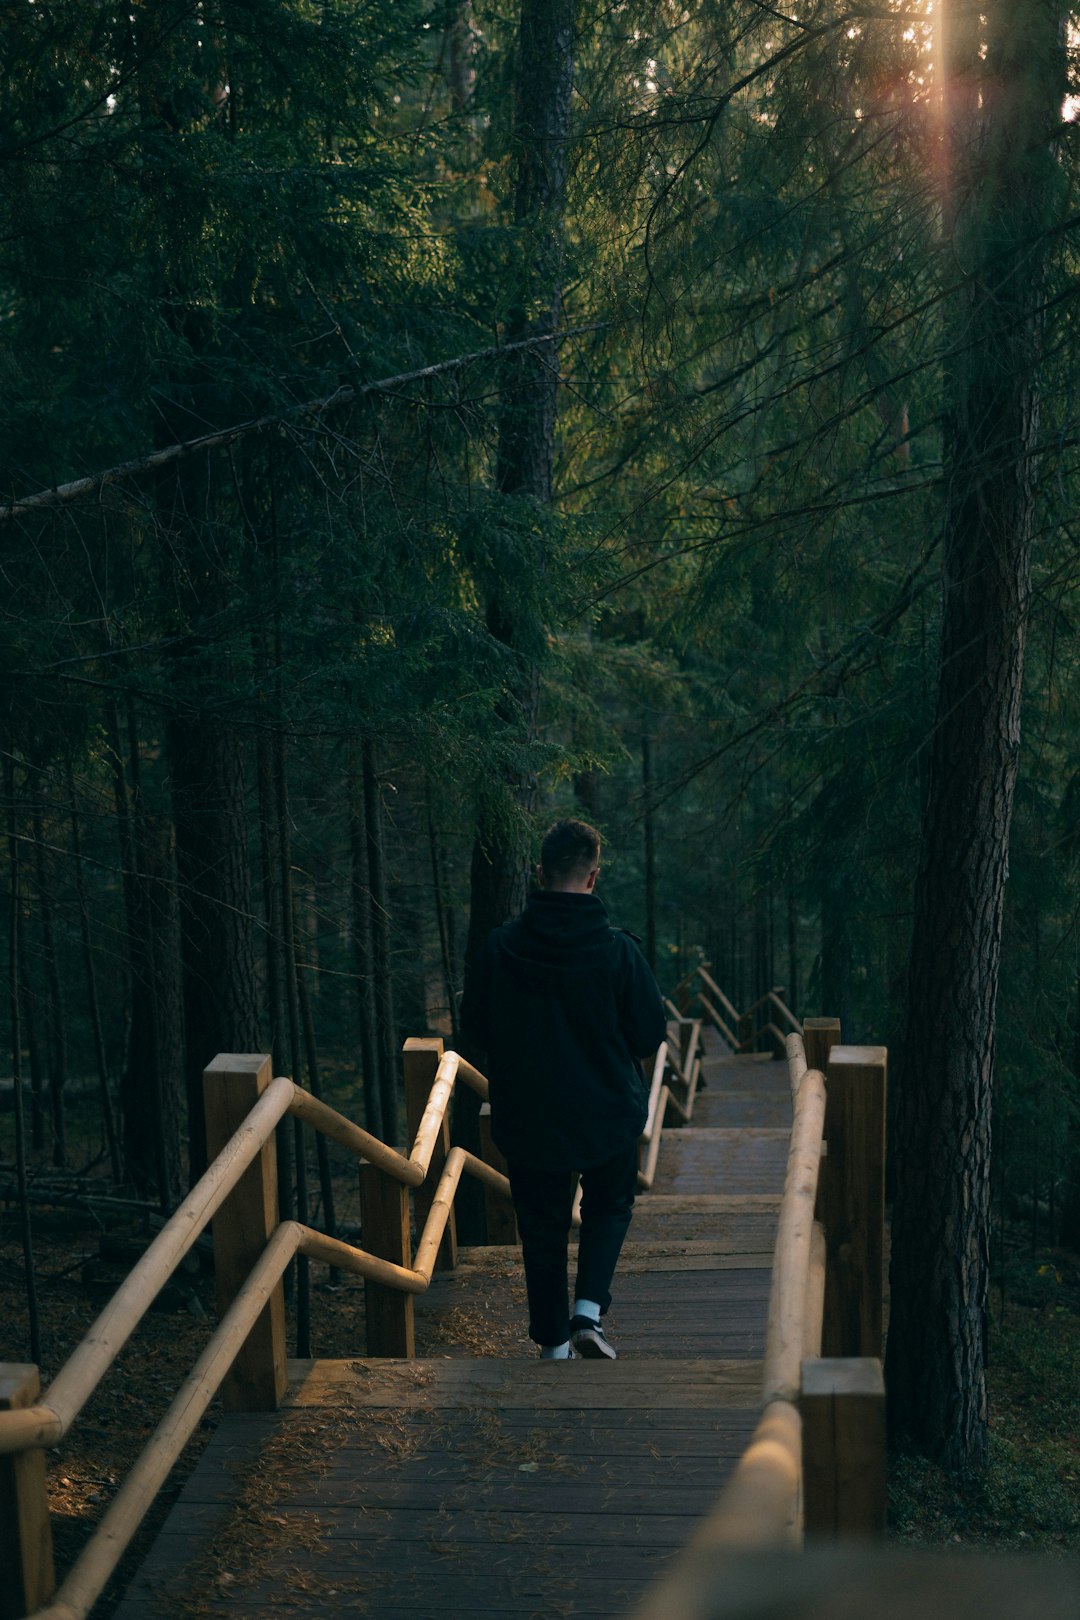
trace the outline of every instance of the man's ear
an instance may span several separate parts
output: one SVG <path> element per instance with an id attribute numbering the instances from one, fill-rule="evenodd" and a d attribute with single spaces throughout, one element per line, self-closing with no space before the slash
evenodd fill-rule
<path id="1" fill-rule="evenodd" d="M 544 870 L 542 864 L 537 863 L 535 867 L 535 872 L 537 884 L 541 888 L 545 888 Z"/>
<path id="2" fill-rule="evenodd" d="M 599 865 L 591 870 L 588 876 L 586 893 L 594 890 L 599 874 Z"/>

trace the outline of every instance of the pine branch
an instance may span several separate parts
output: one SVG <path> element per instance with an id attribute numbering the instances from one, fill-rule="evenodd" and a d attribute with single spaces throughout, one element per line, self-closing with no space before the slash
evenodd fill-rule
<path id="1" fill-rule="evenodd" d="M 180 461 L 209 450 L 229 445 L 257 431 L 317 417 L 333 408 L 343 406 L 374 393 L 383 393 L 415 382 L 427 380 L 485 360 L 498 359 L 512 353 L 601 330 L 607 323 L 600 322 L 543 334 L 473 352 L 409 372 L 354 386 L 341 386 L 331 394 L 292 407 L 285 411 L 261 416 L 188 441 L 178 442 L 140 458 L 135 458 L 86 477 L 34 493 L 0 508 L 0 522 L 54 506 L 70 503 L 118 481 Z"/>

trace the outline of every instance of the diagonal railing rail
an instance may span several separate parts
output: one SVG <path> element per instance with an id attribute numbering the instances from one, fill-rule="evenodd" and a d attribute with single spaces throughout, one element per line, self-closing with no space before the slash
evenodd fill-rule
<path id="1" fill-rule="evenodd" d="M 751 1440 L 711 1512 L 671 1567 L 635 1610 L 631 1620 L 707 1620 L 718 1609 L 718 1595 L 732 1574 L 731 1555 L 803 1547 L 804 1538 L 875 1537 L 885 1529 L 885 1436 L 882 1364 L 885 1048 L 840 1046 L 838 1020 L 814 1019 L 785 1042 L 794 1119 L 775 1244 L 764 1361 L 761 1415 Z M 753 1614 L 770 1611 L 769 1565 L 756 1567 Z M 784 1566 L 777 1565 L 777 1614 L 781 1605 Z"/>
<path id="2" fill-rule="evenodd" d="M 0 1499 L 5 1505 L 0 1610 L 5 1616 L 33 1612 L 52 1620 L 82 1620 L 96 1601 L 165 1479 L 211 1402 L 244 1358 L 263 1360 L 262 1372 L 233 1393 L 232 1406 L 276 1404 L 284 1387 L 284 1335 L 273 1323 L 283 1276 L 297 1254 L 319 1260 L 405 1295 L 421 1294 L 431 1282 L 462 1174 L 469 1173 L 506 1199 L 510 1184 L 498 1169 L 457 1146 L 439 1154 L 446 1139 L 447 1109 L 458 1078 L 487 1099 L 488 1080 L 457 1053 L 441 1055 L 408 1157 L 396 1151 L 285 1077 L 271 1079 L 268 1057 L 222 1058 L 205 1073 L 209 1132 L 240 1107 L 241 1116 L 205 1173 L 150 1246 L 41 1397 L 34 1366 L 0 1365 Z M 221 1320 L 94 1533 L 54 1597 L 43 1450 L 65 1436 L 160 1291 L 214 1217 Z M 294 1221 L 277 1223 L 273 1157 L 274 1129 L 290 1113 L 362 1159 L 366 1171 L 407 1192 L 424 1185 L 436 1156 L 441 1161 L 414 1260 L 408 1265 L 332 1238 Z M 228 1302 L 221 1299 L 221 1277 L 235 1271 L 239 1250 L 251 1247 L 257 1252 Z M 261 1323 L 269 1328 L 270 1352 L 252 1340 Z"/>
<path id="3" fill-rule="evenodd" d="M 457 1053 L 443 1052 L 441 1040 L 416 1039 L 404 1043 L 406 1107 L 414 1138 L 408 1155 L 401 1154 L 286 1077 L 270 1078 L 269 1058 L 222 1055 L 204 1076 L 210 1165 L 122 1284 L 42 1396 L 34 1366 L 0 1364 L 0 1497 L 12 1503 L 0 1536 L 7 1546 L 0 1586 L 0 1616 L 34 1612 L 44 1620 L 84 1620 L 122 1556 L 154 1498 L 219 1390 L 232 1409 L 272 1409 L 285 1391 L 283 1276 L 298 1255 L 364 1278 L 368 1288 L 368 1354 L 413 1354 L 411 1298 L 427 1290 L 435 1270 L 455 1264 L 454 1199 L 463 1174 L 474 1176 L 485 1188 L 491 1223 L 513 1238 L 513 1214 L 505 1214 L 510 1186 L 490 1135 L 487 1078 Z M 43 1449 L 63 1440 L 150 1306 L 212 1220 L 220 1322 L 92 1536 L 54 1596 Z M 354 1246 L 295 1221 L 278 1222 L 273 1137 L 278 1124 L 291 1114 L 360 1159 L 364 1247 Z M 648 1118 L 641 1140 L 640 1187 L 651 1186 L 668 1108 L 688 1121 L 700 1073 L 700 1020 L 682 1019 L 652 1062 Z M 482 1098 L 482 1158 L 449 1143 L 448 1109 L 459 1079 Z M 411 1255 L 409 1192 L 415 1195 L 418 1238 Z"/>
<path id="4" fill-rule="evenodd" d="M 232 1410 L 275 1408 L 286 1388 L 282 1276 L 298 1254 L 364 1277 L 368 1288 L 368 1354 L 412 1354 L 411 1299 L 429 1286 L 436 1268 L 454 1264 L 453 1201 L 462 1175 L 471 1173 L 504 1208 L 510 1188 L 487 1132 L 481 1158 L 449 1144 L 448 1108 L 459 1078 L 487 1100 L 486 1077 L 436 1040 L 406 1042 L 405 1091 L 413 1144 L 408 1156 L 399 1153 L 286 1078 L 271 1079 L 269 1058 L 223 1056 L 205 1072 L 210 1165 L 41 1397 L 34 1366 L 0 1366 L 1 1616 L 33 1612 L 50 1620 L 85 1620 L 173 1465 L 219 1389 Z M 806 1026 L 812 1069 L 797 1034 L 787 1040 L 794 1117 L 773 1271 L 761 1421 L 718 1506 L 640 1620 L 696 1613 L 690 1595 L 701 1594 L 701 1555 L 722 1547 L 792 1544 L 806 1528 L 874 1528 L 882 1492 L 880 1391 L 884 1049 L 839 1047 L 836 1020 L 816 1020 Z M 156 1295 L 213 1218 L 220 1322 L 94 1534 L 54 1596 L 43 1449 L 64 1437 Z M 274 1131 L 290 1112 L 361 1160 L 363 1249 L 277 1216 Z M 700 1076 L 702 1020 L 677 1014 L 652 1065 L 648 1123 L 642 1135 L 640 1185 L 651 1186 L 666 1116 L 689 1120 Z M 418 1234 L 415 1256 L 410 1251 L 409 1191 L 415 1196 Z M 711 1003 L 732 1006 L 709 978 L 704 993 Z M 854 1435 L 856 1467 L 844 1452 Z"/>
<path id="5" fill-rule="evenodd" d="M 778 987 L 773 987 L 741 1014 L 712 976 L 708 962 L 697 965 L 681 980 L 667 1004 L 671 1012 L 677 1016 L 685 1013 L 696 1004 L 733 1053 L 738 1054 L 759 1050 L 765 1042 L 777 1057 L 784 1058 L 786 1038 L 791 1033 L 802 1034 L 802 1025 L 783 1000 Z M 759 1015 L 764 1012 L 769 1015 L 763 1022 Z"/>

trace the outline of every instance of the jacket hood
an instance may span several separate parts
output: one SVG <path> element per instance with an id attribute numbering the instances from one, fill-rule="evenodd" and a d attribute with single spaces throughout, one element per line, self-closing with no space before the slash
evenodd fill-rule
<path id="1" fill-rule="evenodd" d="M 503 931 L 504 963 L 514 979 L 529 987 L 533 994 L 566 994 L 571 985 L 587 986 L 590 975 L 609 963 L 614 939 L 603 904 L 596 895 L 557 891 L 539 891 L 530 896 L 522 916 Z"/>
<path id="2" fill-rule="evenodd" d="M 606 909 L 599 897 L 592 893 L 539 890 L 530 895 L 521 918 L 522 928 L 530 942 L 558 950 L 571 946 L 580 949 L 606 942 L 611 934 Z"/>

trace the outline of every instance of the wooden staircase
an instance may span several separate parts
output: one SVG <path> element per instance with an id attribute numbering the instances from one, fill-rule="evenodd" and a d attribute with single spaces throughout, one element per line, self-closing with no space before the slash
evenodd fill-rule
<path id="1" fill-rule="evenodd" d="M 183 1615 L 376 1614 L 382 1617 L 533 1616 L 613 1617 L 625 1614 L 688 1538 L 750 1439 L 758 1414 L 772 1249 L 786 1157 L 790 1110 L 786 1064 L 731 1055 L 710 1042 L 692 1125 L 665 1134 L 653 1190 L 639 1198 L 607 1322 L 619 1362 L 539 1363 L 527 1338 L 519 1252 L 503 1246 L 462 1251 L 456 1272 L 437 1276 L 415 1307 L 423 1359 L 291 1363 L 288 1403 L 277 1415 L 225 1417 L 116 1615 L 121 1620 Z"/>

